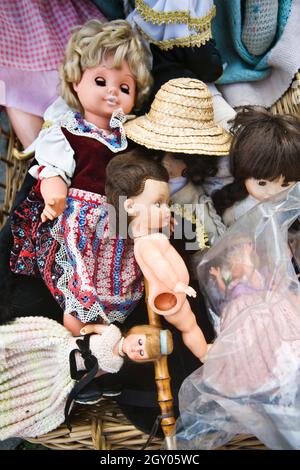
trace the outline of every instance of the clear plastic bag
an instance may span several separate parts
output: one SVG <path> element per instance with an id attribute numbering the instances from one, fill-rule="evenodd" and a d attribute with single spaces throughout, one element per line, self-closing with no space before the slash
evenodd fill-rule
<path id="1" fill-rule="evenodd" d="M 188 377 L 184 382 L 179 393 L 180 417 L 177 423 L 177 440 L 179 449 L 209 449 L 218 447 L 226 443 L 236 434 L 253 434 L 268 447 L 274 449 L 300 449 L 300 286 L 292 261 L 292 255 L 288 242 L 288 227 L 300 216 L 300 182 L 289 190 L 259 204 L 241 218 L 226 233 L 203 257 L 197 268 L 200 285 L 206 294 L 217 336 L 207 355 L 205 364 Z"/>

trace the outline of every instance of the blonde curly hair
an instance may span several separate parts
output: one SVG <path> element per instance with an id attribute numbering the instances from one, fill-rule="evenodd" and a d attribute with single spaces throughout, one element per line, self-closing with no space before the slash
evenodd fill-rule
<path id="1" fill-rule="evenodd" d="M 136 92 L 135 107 L 139 108 L 148 95 L 150 91 L 152 80 L 150 72 L 150 58 L 138 35 L 127 21 L 123 20 L 118 20 L 102 23 L 98 20 L 90 20 L 74 31 L 67 45 L 64 62 L 60 65 L 61 93 L 62 96 L 70 107 L 74 108 L 82 113 L 83 109 L 73 88 L 73 84 L 79 83 L 85 70 L 99 65 L 107 55 L 114 54 L 114 67 L 120 68 L 124 60 L 127 60 L 130 69 L 136 80 Z"/>

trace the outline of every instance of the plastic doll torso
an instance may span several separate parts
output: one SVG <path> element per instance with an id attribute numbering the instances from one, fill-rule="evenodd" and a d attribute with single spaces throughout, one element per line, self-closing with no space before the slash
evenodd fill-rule
<path id="1" fill-rule="evenodd" d="M 162 282 L 156 274 L 156 270 L 161 268 L 158 266 L 150 266 L 144 259 L 142 255 L 143 251 L 154 250 L 160 253 L 163 259 L 170 265 L 172 270 L 176 272 L 178 280 L 188 285 L 189 281 L 189 275 L 183 260 L 170 243 L 167 237 L 164 234 L 159 233 L 137 238 L 134 240 L 134 251 L 136 260 L 149 284 L 149 304 L 154 311 L 159 314 L 168 315 L 175 313 L 181 308 L 186 298 L 185 293 L 175 293 Z"/>

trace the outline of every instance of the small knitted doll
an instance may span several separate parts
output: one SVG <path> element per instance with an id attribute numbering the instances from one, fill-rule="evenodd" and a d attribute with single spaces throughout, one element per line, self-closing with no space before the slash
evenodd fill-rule
<path id="1" fill-rule="evenodd" d="M 266 52 L 270 46 L 276 34 L 277 26 L 278 4 L 278 0 L 248 0 L 245 3 L 244 22 L 242 29 L 242 40 L 249 53 L 256 55 L 260 55 Z"/>
<path id="2" fill-rule="evenodd" d="M 51 431 L 63 423 L 67 415 L 80 382 L 76 383 L 79 376 L 76 372 L 88 370 L 83 380 L 93 379 L 96 373 L 117 373 L 123 364 L 125 356 L 139 362 L 158 359 L 163 354 L 172 353 L 172 338 L 170 332 L 147 325 L 131 328 L 124 338 L 116 325 L 90 325 L 90 331 L 101 333 L 75 339 L 67 329 L 55 321 L 42 317 L 19 317 L 12 323 L 0 326 L 0 441 L 12 437 L 35 437 Z"/>

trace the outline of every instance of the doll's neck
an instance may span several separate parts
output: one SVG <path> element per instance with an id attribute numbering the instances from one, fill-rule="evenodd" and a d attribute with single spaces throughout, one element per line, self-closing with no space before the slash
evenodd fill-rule
<path id="1" fill-rule="evenodd" d="M 158 233 L 158 229 L 151 229 L 151 227 L 147 226 L 145 226 L 137 221 L 132 221 L 131 226 L 131 232 L 133 239 L 135 239 L 145 237 L 153 234 Z"/>
<path id="2" fill-rule="evenodd" d="M 90 123 L 94 125 L 99 129 L 106 131 L 110 131 L 110 118 L 99 116 L 90 112 L 85 112 L 84 115 L 84 119 Z"/>

